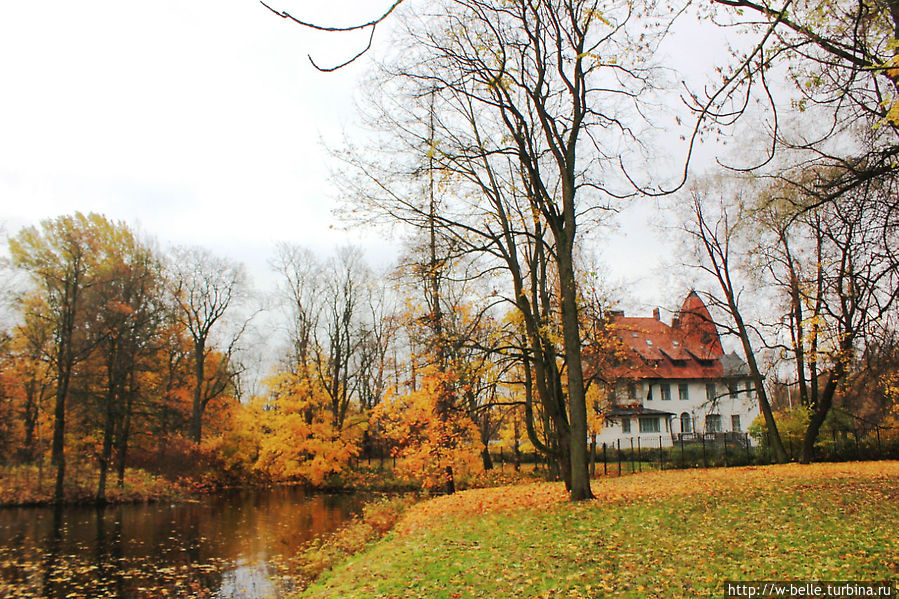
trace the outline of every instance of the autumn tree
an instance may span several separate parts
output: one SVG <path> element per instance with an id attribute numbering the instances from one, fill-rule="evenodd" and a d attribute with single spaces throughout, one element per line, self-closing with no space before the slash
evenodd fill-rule
<path id="1" fill-rule="evenodd" d="M 8 367 L 6 371 L 9 381 L 6 391 L 10 396 L 19 396 L 19 415 L 23 428 L 23 434 L 20 455 L 26 462 L 32 462 L 36 459 L 42 459 L 42 452 L 40 434 L 40 417 L 54 391 L 54 379 L 52 370 L 47 359 L 51 338 L 51 330 L 47 322 L 38 318 L 36 311 L 25 306 L 23 320 L 13 331 L 9 339 L 7 349 Z M 37 299 L 25 297 L 22 301 L 29 302 Z"/>
<path id="2" fill-rule="evenodd" d="M 837 200 L 843 195 L 854 193 L 875 180 L 882 187 L 896 185 L 896 157 L 899 152 L 899 74 L 895 39 L 899 36 L 899 8 L 893 0 L 878 0 L 871 2 L 786 0 L 778 3 L 767 0 L 717 0 L 703 8 L 718 24 L 748 33 L 752 41 L 733 57 L 732 64 L 721 68 L 722 76 L 709 94 L 693 93 L 690 99 L 701 123 L 723 130 L 740 124 L 742 114 L 751 113 L 753 130 L 765 133 L 758 141 L 765 151 L 743 153 L 753 158 L 727 162 L 731 167 L 772 177 L 796 188 L 806 198 L 814 198 L 814 204 Z M 813 167 L 819 175 L 811 178 L 801 176 Z M 756 126 L 761 119 L 765 127 Z"/>
<path id="3" fill-rule="evenodd" d="M 404 138 L 417 140 L 409 151 L 436 155 L 439 166 L 469 185 L 473 195 L 463 198 L 473 206 L 466 211 L 440 215 L 445 226 L 465 235 L 487 230 L 489 238 L 523 232 L 514 219 L 520 214 L 545 234 L 557 285 L 565 375 L 572 500 L 591 496 L 587 477 L 586 409 L 577 298 L 577 277 L 574 257 L 579 223 L 583 225 L 589 213 L 628 193 L 618 164 L 625 148 L 640 146 L 634 134 L 641 121 L 641 103 L 652 91 L 651 70 L 643 60 L 650 48 L 640 47 L 635 26 L 638 8 L 632 4 L 602 5 L 592 2 L 562 0 L 511 5 L 477 0 L 442 4 L 434 16 L 411 22 L 397 58 L 385 68 L 398 94 L 393 106 L 410 117 L 401 119 Z M 523 200 L 518 213 L 499 212 L 491 202 L 498 191 L 504 203 L 511 192 Z M 504 250 L 482 242 L 474 245 L 503 259 Z M 396 205 L 408 206 L 407 194 L 391 189 Z M 440 133 L 428 147 L 430 124 L 435 123 Z M 486 213 L 500 218 L 486 226 L 479 221 Z"/>
<path id="4" fill-rule="evenodd" d="M 418 481 L 424 488 L 447 492 L 448 471 L 456 477 L 473 470 L 478 462 L 477 431 L 468 414 L 463 411 L 440 412 L 440 397 L 455 385 L 452 373 L 442 372 L 433 365 L 424 367 L 418 389 L 407 393 L 390 395 L 372 411 L 372 423 L 378 427 L 391 444 L 393 455 L 397 457 L 397 469 L 403 477 Z"/>
<path id="5" fill-rule="evenodd" d="M 158 366 L 150 361 L 158 345 L 165 311 L 162 262 L 158 250 L 122 225 L 109 238 L 105 249 L 106 279 L 103 285 L 95 288 L 94 298 L 96 314 L 94 325 L 102 329 L 103 337 L 97 348 L 105 373 L 99 404 L 102 415 L 102 445 L 99 457 L 100 470 L 97 491 L 97 501 L 104 502 L 107 476 L 115 448 L 118 459 L 119 485 L 123 482 L 124 468 L 134 412 L 140 385 L 139 373 Z"/>
<path id="6" fill-rule="evenodd" d="M 899 242 L 899 228 L 891 216 L 890 202 L 882 197 L 892 187 L 881 180 L 872 180 L 825 203 L 819 203 L 817 194 L 805 197 L 790 183 L 771 185 L 761 200 L 755 219 L 759 237 L 758 262 L 784 298 L 786 316 L 782 321 L 788 340 L 787 344 L 794 366 L 800 402 L 810 409 L 811 416 L 803 438 L 801 461 L 807 463 L 813 459 L 815 441 L 832 407 L 836 394 L 848 388 L 869 343 L 876 347 L 878 340 L 889 336 L 890 317 L 894 316 L 899 292 L 899 270 L 890 249 Z M 817 178 L 818 172 L 804 173 L 802 179 Z M 830 178 L 829 170 L 820 176 Z M 809 180 L 811 188 L 818 185 Z"/>
<path id="7" fill-rule="evenodd" d="M 785 462 L 787 458 L 764 382 L 764 375 L 761 370 L 757 353 L 758 328 L 748 321 L 742 299 L 748 282 L 741 279 L 741 266 L 739 256 L 747 254 L 751 248 L 745 240 L 741 246 L 740 240 L 747 232 L 747 221 L 751 220 L 751 215 L 747 215 L 740 196 L 724 199 L 714 196 L 700 186 L 695 186 L 692 191 L 692 208 L 685 229 L 694 246 L 698 269 L 711 277 L 719 291 L 706 295 L 707 303 L 714 309 L 718 309 L 727 316 L 727 320 L 715 323 L 739 340 L 743 356 L 746 361 L 766 427 L 769 443 L 778 462 Z"/>
<path id="8" fill-rule="evenodd" d="M 101 215 L 75 214 L 42 221 L 40 227 L 27 227 L 10 240 L 9 244 L 13 265 L 29 274 L 34 286 L 32 299 L 27 305 L 31 312 L 30 317 L 47 323 L 51 331 L 52 340 L 47 349 L 46 358 L 54 373 L 55 385 L 52 461 L 56 468 L 56 481 L 54 497 L 57 502 L 62 501 L 66 461 L 65 448 L 67 403 L 75 367 L 87 358 L 102 337 L 88 327 L 88 317 L 85 313 L 85 293 L 102 282 L 101 265 L 97 259 L 103 233 L 113 226 Z"/>
<path id="9" fill-rule="evenodd" d="M 242 265 L 214 255 L 204 248 L 176 248 L 170 260 L 170 282 L 171 294 L 180 322 L 188 332 L 193 342 L 192 357 L 194 376 L 190 436 L 198 444 L 202 437 L 203 413 L 210 402 L 220 396 L 232 385 L 240 370 L 234 360 L 239 342 L 249 323 L 249 318 L 238 325 L 228 338 L 221 353 L 214 354 L 214 332 L 225 328 L 226 315 L 246 299 L 248 291 L 247 276 Z"/>
<path id="10" fill-rule="evenodd" d="M 267 383 L 271 390 L 269 397 L 256 400 L 251 407 L 256 412 L 255 420 L 262 424 L 256 469 L 277 480 L 300 481 L 313 485 L 320 485 L 330 476 L 344 471 L 353 457 L 357 455 L 366 418 L 356 415 L 353 422 L 342 428 L 336 426 L 329 408 L 330 398 L 320 380 L 300 373 L 284 372 L 270 379 Z"/>

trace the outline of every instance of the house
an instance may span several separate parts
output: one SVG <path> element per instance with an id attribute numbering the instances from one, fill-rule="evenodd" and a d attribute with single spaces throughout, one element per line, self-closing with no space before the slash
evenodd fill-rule
<path id="1" fill-rule="evenodd" d="M 746 441 L 746 430 L 759 413 L 758 402 L 746 363 L 737 354 L 724 352 L 717 329 L 700 297 L 692 290 L 669 326 L 661 321 L 659 309 L 655 309 L 653 317 L 626 317 L 623 312 L 612 312 L 610 320 L 612 331 L 620 342 L 620 356 L 613 367 L 609 380 L 610 401 L 603 411 L 604 427 L 597 440 L 599 444 L 648 447 L 670 446 L 678 441 L 705 438 L 722 439 L 728 435 Z"/>

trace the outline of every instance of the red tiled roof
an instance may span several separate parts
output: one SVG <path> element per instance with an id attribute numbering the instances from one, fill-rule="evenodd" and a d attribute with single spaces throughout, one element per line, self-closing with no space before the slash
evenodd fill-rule
<path id="1" fill-rule="evenodd" d="M 717 330 L 708 310 L 703 301 L 695 291 L 691 291 L 685 299 L 676 319 L 675 328 L 679 328 L 694 346 L 699 346 L 708 353 L 700 353 L 700 357 L 712 356 L 717 357 L 724 353 Z"/>
<path id="2" fill-rule="evenodd" d="M 719 378 L 724 374 L 719 357 L 724 354 L 717 330 L 700 298 L 691 291 L 673 327 L 654 318 L 613 316 L 611 321 L 612 329 L 625 346 L 624 358 L 621 364 L 614 369 L 614 378 L 645 379 L 696 379 Z"/>

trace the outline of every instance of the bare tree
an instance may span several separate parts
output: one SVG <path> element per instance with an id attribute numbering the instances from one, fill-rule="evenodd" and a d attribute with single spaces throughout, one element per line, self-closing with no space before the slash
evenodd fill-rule
<path id="1" fill-rule="evenodd" d="M 444 200 L 436 218 L 452 237 L 467 238 L 468 251 L 484 253 L 506 265 L 516 260 L 522 238 L 529 237 L 535 263 L 545 256 L 556 285 L 565 370 L 564 413 L 568 421 L 572 500 L 591 497 L 587 472 L 586 408 L 578 314 L 577 278 L 574 257 L 579 228 L 595 213 L 633 190 L 619 167 L 624 154 L 642 148 L 636 132 L 645 124 L 640 112 L 653 93 L 652 70 L 644 61 L 652 48 L 637 41 L 642 32 L 634 31 L 638 10 L 633 3 L 607 4 L 576 0 L 558 0 L 513 4 L 476 0 L 460 0 L 439 4 L 433 13 L 409 23 L 396 59 L 386 65 L 383 84 L 392 98 L 386 119 L 406 142 L 406 148 L 387 150 L 394 165 L 403 150 L 416 157 L 427 156 L 441 173 L 442 196 L 453 196 L 454 210 Z M 386 213 L 427 228 L 427 194 L 397 185 L 369 165 L 357 163 L 361 172 L 375 180 L 373 195 L 380 195 Z M 413 177 L 426 169 L 400 163 L 400 170 Z M 522 290 L 531 288 L 525 272 L 521 273 Z"/>
<path id="2" fill-rule="evenodd" d="M 316 256 L 308 249 L 285 243 L 276 245 L 276 252 L 270 266 L 281 276 L 280 283 L 281 292 L 288 315 L 288 334 L 291 345 L 288 368 L 303 368 L 307 376 L 313 350 L 313 338 L 317 323 L 322 290 L 322 268 Z"/>
<path id="3" fill-rule="evenodd" d="M 692 192 L 692 212 L 693 220 L 686 225 L 687 234 L 695 241 L 700 259 L 698 267 L 713 278 L 720 291 L 720 295 L 709 294 L 707 299 L 710 305 L 723 311 L 729 318 L 729 322 L 721 323 L 725 330 L 736 336 L 740 343 L 743 355 L 746 361 L 768 432 L 768 440 L 778 462 L 786 462 L 787 456 L 777 426 L 764 383 L 764 377 L 759 366 L 753 341 L 757 336 L 757 329 L 746 321 L 741 303 L 744 282 L 740 282 L 734 253 L 740 254 L 738 236 L 746 225 L 739 200 L 725 203 L 719 200 L 717 207 L 713 205 L 715 200 L 697 187 Z M 748 254 L 748 247 L 742 252 Z"/>
<path id="4" fill-rule="evenodd" d="M 249 320 L 244 321 L 230 337 L 221 351 L 221 357 L 213 364 L 214 372 L 207 373 L 207 362 L 214 347 L 213 329 L 221 329 L 226 314 L 246 298 L 248 282 L 243 266 L 221 257 L 215 256 L 207 250 L 194 247 L 174 249 L 171 261 L 171 293 L 180 323 L 188 330 L 193 342 L 194 389 L 190 427 L 190 436 L 194 442 L 200 443 L 202 435 L 202 417 L 208 403 L 222 394 L 233 382 L 239 372 L 232 360 L 241 337 L 249 324 Z"/>
<path id="5" fill-rule="evenodd" d="M 858 356 L 866 352 L 866 347 L 884 337 L 899 296 L 899 273 L 891 249 L 899 240 L 899 228 L 892 218 L 891 200 L 884 200 L 883 181 L 871 180 L 862 185 L 822 204 L 818 195 L 804 196 L 791 184 L 771 185 L 756 219 L 762 244 L 769 242 L 761 255 L 761 262 L 786 299 L 788 317 L 784 321 L 802 403 L 811 410 L 811 418 L 804 436 L 800 460 L 806 464 L 813 459 L 815 441 L 839 391 L 847 387 L 854 370 L 859 366 Z M 803 174 L 802 179 L 815 178 L 820 174 L 813 171 Z M 829 171 L 819 176 L 830 177 Z"/>
<path id="6" fill-rule="evenodd" d="M 762 158 L 733 164 L 733 168 L 766 174 L 801 189 L 803 197 L 816 199 L 806 207 L 834 200 L 873 180 L 894 185 L 897 171 L 895 166 L 899 148 L 899 75 L 895 39 L 899 33 L 899 5 L 893 0 L 866 2 L 839 0 L 817 3 L 794 0 L 717 0 L 706 9 L 718 24 L 754 34 L 756 41 L 734 57 L 733 66 L 722 68 L 724 82 L 707 95 L 692 93 L 689 100 L 699 117 L 699 123 L 724 129 L 732 128 L 748 110 L 765 119 L 770 145 Z M 812 168 L 829 170 L 828 177 L 803 178 L 800 174 Z M 750 109 L 753 96 L 761 101 L 761 113 Z"/>

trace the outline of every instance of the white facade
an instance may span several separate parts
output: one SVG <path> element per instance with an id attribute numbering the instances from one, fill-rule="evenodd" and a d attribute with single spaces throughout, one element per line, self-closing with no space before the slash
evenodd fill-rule
<path id="1" fill-rule="evenodd" d="M 759 414 L 758 401 L 751 382 L 747 379 L 725 380 L 688 380 L 638 381 L 619 384 L 616 389 L 616 403 L 622 407 L 610 410 L 606 415 L 603 430 L 597 438 L 598 445 L 617 446 L 619 440 L 622 449 L 632 447 L 653 448 L 673 446 L 681 434 L 691 435 L 707 433 L 745 433 Z"/>

